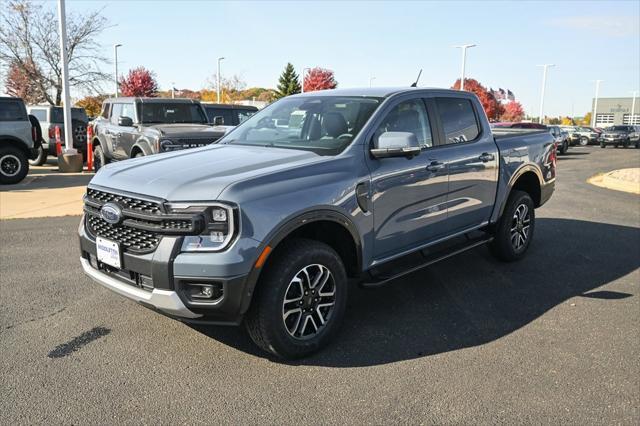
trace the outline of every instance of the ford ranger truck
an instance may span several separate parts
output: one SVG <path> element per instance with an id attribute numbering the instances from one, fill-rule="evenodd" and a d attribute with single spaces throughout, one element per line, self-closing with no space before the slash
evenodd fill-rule
<path id="1" fill-rule="evenodd" d="M 346 311 L 350 284 L 377 287 L 457 253 L 485 244 L 503 261 L 521 260 L 532 243 L 535 229 L 535 210 L 551 197 L 555 184 L 556 154 L 553 137 L 547 130 L 509 129 L 493 134 L 478 98 L 470 92 L 419 88 L 328 90 L 286 97 L 266 107 L 210 146 L 105 165 L 90 182 L 84 201 L 84 215 L 79 227 L 82 268 L 91 279 L 123 296 L 175 319 L 202 324 L 243 324 L 254 342 L 263 350 L 283 358 L 304 357 L 320 349 L 336 336 Z"/>

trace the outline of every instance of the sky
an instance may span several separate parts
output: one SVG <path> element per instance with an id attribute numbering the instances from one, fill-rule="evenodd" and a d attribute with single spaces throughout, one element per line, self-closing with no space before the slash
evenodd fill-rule
<path id="1" fill-rule="evenodd" d="M 554 63 L 548 73 L 545 100 L 545 115 L 582 115 L 590 110 L 596 79 L 601 80 L 600 97 L 623 97 L 640 88 L 640 1 L 564 1 L 521 2 L 457 1 L 442 2 L 358 1 L 213 2 L 199 1 L 104 1 L 67 0 L 67 13 L 82 13 L 100 8 L 113 26 L 104 31 L 99 40 L 107 56 L 112 57 L 113 43 L 119 43 L 119 65 L 121 73 L 140 65 L 154 71 L 162 89 L 169 89 L 174 81 L 177 88 L 201 89 L 216 72 L 216 58 L 223 56 L 222 76 L 238 75 L 250 86 L 274 87 L 286 63 L 291 61 L 299 72 L 305 67 L 321 66 L 333 70 L 340 87 L 367 87 L 372 76 L 372 84 L 378 86 L 408 86 L 414 81 L 419 70 L 424 69 L 418 86 L 449 88 L 460 75 L 461 51 L 452 46 L 473 43 L 478 46 L 468 50 L 466 77 L 478 79 L 486 87 L 511 89 L 529 114 L 538 115 L 543 70 L 537 64 Z M 46 6 L 55 7 L 55 2 L 49 1 Z"/>

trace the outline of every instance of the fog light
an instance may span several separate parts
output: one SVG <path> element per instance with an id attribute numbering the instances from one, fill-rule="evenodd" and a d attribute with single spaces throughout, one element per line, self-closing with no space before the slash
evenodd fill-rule
<path id="1" fill-rule="evenodd" d="M 188 296 L 190 300 L 207 301 L 214 301 L 221 298 L 223 293 L 221 284 L 217 283 L 184 283 L 184 287 L 186 291 Z"/>

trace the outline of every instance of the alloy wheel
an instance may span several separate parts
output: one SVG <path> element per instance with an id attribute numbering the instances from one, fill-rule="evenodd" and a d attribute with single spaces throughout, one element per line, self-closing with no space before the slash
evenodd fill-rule
<path id="1" fill-rule="evenodd" d="M 521 250 L 526 244 L 529 236 L 531 218 L 529 208 L 526 204 L 520 204 L 516 209 L 513 216 L 510 231 L 511 239 L 511 243 L 514 249 L 517 251 Z"/>
<path id="2" fill-rule="evenodd" d="M 12 177 L 17 175 L 20 171 L 22 167 L 20 161 L 17 156 L 12 154 L 8 154 L 0 158 L 0 169 L 1 173 L 7 177 Z"/>
<path id="3" fill-rule="evenodd" d="M 330 270 L 322 264 L 312 264 L 301 269 L 293 278 L 286 289 L 282 309 L 282 316 L 285 327 L 289 335 L 297 339 L 308 339 L 315 336 L 324 329 L 331 317 L 335 304 L 336 285 Z"/>

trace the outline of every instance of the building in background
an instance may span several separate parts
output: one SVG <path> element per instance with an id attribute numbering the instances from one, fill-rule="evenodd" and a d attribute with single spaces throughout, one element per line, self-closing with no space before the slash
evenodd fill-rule
<path id="1" fill-rule="evenodd" d="M 633 97 L 620 97 L 618 98 L 598 98 L 597 109 L 595 112 L 595 126 L 603 128 L 615 125 L 640 125 L 640 97 L 635 99 L 635 110 L 632 118 L 632 111 Z M 592 99 L 592 111 L 593 111 L 596 99 Z"/>

